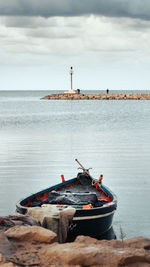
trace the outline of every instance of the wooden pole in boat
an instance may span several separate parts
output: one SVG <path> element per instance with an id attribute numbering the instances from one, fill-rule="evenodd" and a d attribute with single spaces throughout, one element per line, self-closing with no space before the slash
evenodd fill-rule
<path id="1" fill-rule="evenodd" d="M 79 159 L 75 159 L 75 160 L 80 166 L 83 171 L 87 173 L 92 180 L 92 181 L 96 182 L 96 178 L 95 180 L 89 173 L 89 169 L 90 169 L 92 168 L 86 169 L 84 168 L 82 164 L 77 160 Z"/>
<path id="2" fill-rule="evenodd" d="M 80 166 L 83 171 L 88 174 L 91 179 L 92 179 L 93 185 L 95 184 L 99 184 L 98 185 L 103 192 L 106 196 L 108 195 L 107 192 L 106 192 L 102 189 L 101 185 L 98 180 L 93 178 L 89 173 L 89 169 L 90 169 L 92 168 L 86 169 L 84 168 L 82 164 L 77 160 L 79 159 L 75 159 L 75 160 Z"/>

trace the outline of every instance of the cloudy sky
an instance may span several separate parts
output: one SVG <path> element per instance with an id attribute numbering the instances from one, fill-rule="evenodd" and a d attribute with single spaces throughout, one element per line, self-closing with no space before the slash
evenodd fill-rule
<path id="1" fill-rule="evenodd" d="M 73 85 L 74 89 L 78 88 L 85 89 L 134 89 L 150 89 L 150 77 L 149 73 L 150 65 L 150 0 L 0 0 L 0 90 L 49 90 L 60 89 L 64 90 L 69 89 L 70 85 L 69 69 L 72 65 L 74 69 Z"/>

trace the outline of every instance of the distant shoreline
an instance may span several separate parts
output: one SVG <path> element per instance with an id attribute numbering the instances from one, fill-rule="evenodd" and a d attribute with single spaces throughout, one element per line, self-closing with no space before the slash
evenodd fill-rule
<path id="1" fill-rule="evenodd" d="M 129 93 L 125 93 L 109 94 L 111 93 L 106 94 L 102 93 L 90 94 L 81 94 L 83 93 L 77 94 L 77 93 L 75 94 L 59 93 L 57 94 L 51 94 L 43 97 L 40 99 L 47 100 L 150 100 L 150 93 L 133 93 L 127 94 Z"/>

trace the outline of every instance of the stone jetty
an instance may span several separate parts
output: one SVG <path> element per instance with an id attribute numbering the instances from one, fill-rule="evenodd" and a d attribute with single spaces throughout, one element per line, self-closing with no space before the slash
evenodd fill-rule
<path id="1" fill-rule="evenodd" d="M 150 93 L 136 93 L 130 94 L 123 93 L 113 94 L 106 94 L 102 93 L 96 94 L 81 94 L 83 93 L 77 94 L 78 93 L 73 94 L 61 93 L 59 94 L 51 94 L 41 98 L 41 99 L 50 100 L 150 100 Z"/>
<path id="2" fill-rule="evenodd" d="M 146 267 L 150 266 L 150 239 L 142 237 L 138 237 L 124 240 L 98 240 L 87 236 L 78 236 L 74 242 L 67 242 L 63 244 L 58 243 L 57 235 L 53 232 L 38 225 L 32 218 L 21 215 L 19 216 L 4 218 L 1 217 L 0 226 L 0 267 L 34 266 L 45 267 L 81 267 L 85 266 L 102 267 L 117 267 L 119 266 Z M 6 219 L 9 224 L 9 228 L 4 227 Z M 10 225 L 10 218 L 16 225 Z"/>

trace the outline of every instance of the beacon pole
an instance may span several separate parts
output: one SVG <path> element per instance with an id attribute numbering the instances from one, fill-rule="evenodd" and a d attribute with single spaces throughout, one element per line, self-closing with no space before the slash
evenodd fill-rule
<path id="1" fill-rule="evenodd" d="M 71 91 L 72 89 L 72 78 L 73 72 L 73 68 L 72 66 L 70 70 L 71 80 Z"/>

